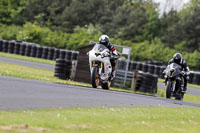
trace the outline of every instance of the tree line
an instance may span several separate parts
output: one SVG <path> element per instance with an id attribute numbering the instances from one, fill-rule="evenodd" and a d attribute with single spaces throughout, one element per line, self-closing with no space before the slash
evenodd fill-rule
<path id="1" fill-rule="evenodd" d="M 0 38 L 5 39 L 18 39 L 26 41 L 30 41 L 44 45 L 48 45 L 56 47 L 69 48 L 77 49 L 79 46 L 86 45 L 86 40 L 93 39 L 97 40 L 100 34 L 105 34 L 109 35 L 114 43 L 122 45 L 128 45 L 136 49 L 140 47 L 140 50 L 134 50 L 133 56 L 132 58 L 137 60 L 156 59 L 150 55 L 151 59 L 140 54 L 143 53 L 141 45 L 145 43 L 145 47 L 154 48 L 153 46 L 163 49 L 164 48 L 174 52 L 176 51 L 181 52 L 189 59 L 188 54 L 192 54 L 196 53 L 199 54 L 200 48 L 200 3 L 196 0 L 192 0 L 189 4 L 185 5 L 185 8 L 178 12 L 172 9 L 171 11 L 160 16 L 158 8 L 158 4 L 151 0 L 116 0 L 114 1 L 106 0 L 33 0 L 0 0 Z M 198 61 L 194 59 L 192 62 L 194 67 L 199 67 L 193 62 Z M 169 57 L 167 52 L 165 57 Z M 166 61 L 166 59 L 159 59 Z"/>

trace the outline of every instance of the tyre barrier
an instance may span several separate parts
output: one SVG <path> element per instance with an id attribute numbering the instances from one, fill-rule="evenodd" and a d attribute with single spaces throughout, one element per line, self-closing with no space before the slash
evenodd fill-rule
<path id="1" fill-rule="evenodd" d="M 79 52 L 77 51 L 72 51 L 71 60 L 73 61 L 74 60 L 78 60 L 78 58 Z"/>
<path id="2" fill-rule="evenodd" d="M 139 63 L 141 62 L 137 63 L 136 70 L 138 70 L 142 71 L 143 65 L 143 63 Z"/>
<path id="3" fill-rule="evenodd" d="M 49 60 L 53 60 L 54 56 L 55 48 L 49 48 L 48 53 L 47 59 Z"/>
<path id="4" fill-rule="evenodd" d="M 37 47 L 36 56 L 38 58 L 42 58 L 42 55 L 43 47 Z"/>
<path id="5" fill-rule="evenodd" d="M 24 56 L 25 54 L 26 44 L 25 43 L 21 43 L 20 47 L 19 54 Z"/>
<path id="6" fill-rule="evenodd" d="M 9 41 L 8 48 L 8 53 L 9 53 L 13 54 L 14 52 L 15 43 L 17 42 L 14 41 Z"/>
<path id="7" fill-rule="evenodd" d="M 70 77 L 71 72 L 72 62 L 70 61 L 65 60 L 61 59 L 56 59 L 56 63 L 55 67 L 54 76 L 61 79 L 66 80 L 64 79 L 69 79 Z"/>
<path id="8" fill-rule="evenodd" d="M 161 66 L 155 66 L 154 69 L 154 75 L 157 75 L 159 78 L 161 75 L 160 71 L 161 67 Z"/>
<path id="9" fill-rule="evenodd" d="M 25 56 L 28 56 L 29 57 L 31 53 L 32 46 L 31 45 L 27 45 L 25 51 Z"/>
<path id="10" fill-rule="evenodd" d="M 31 49 L 30 56 L 32 57 L 36 57 L 37 51 L 37 46 L 33 45 Z"/>
<path id="11" fill-rule="evenodd" d="M 163 74 L 163 72 L 166 68 L 166 66 L 161 66 L 160 69 L 160 78 L 164 79 L 162 72 Z"/>
<path id="12" fill-rule="evenodd" d="M 40 58 L 44 59 L 47 59 L 48 53 L 49 48 L 47 47 L 43 47 L 42 53 L 42 57 Z"/>
<path id="13" fill-rule="evenodd" d="M 147 64 L 159 66 L 163 66 L 163 62 L 161 61 L 146 61 L 145 64 Z"/>
<path id="14" fill-rule="evenodd" d="M 59 59 L 63 59 L 64 60 L 65 59 L 66 51 L 67 50 L 60 50 Z"/>
<path id="15" fill-rule="evenodd" d="M 7 40 L 3 40 L 2 51 L 3 52 L 7 53 L 8 51 L 8 46 L 9 42 Z"/>
<path id="16" fill-rule="evenodd" d="M 20 52 L 20 46 L 21 46 L 20 42 L 16 42 L 14 49 L 14 54 L 19 54 Z"/>
<path id="17" fill-rule="evenodd" d="M 148 72 L 149 65 L 147 64 L 143 64 L 142 72 L 143 71 L 144 72 Z"/>
<path id="18" fill-rule="evenodd" d="M 154 74 L 155 65 L 149 65 L 148 67 L 148 71 L 150 74 Z"/>
<path id="19" fill-rule="evenodd" d="M 193 84 L 192 83 L 194 78 L 194 73 L 192 71 L 189 76 L 188 84 L 189 83 Z"/>
<path id="20" fill-rule="evenodd" d="M 3 48 L 3 40 L 0 40 L 0 52 L 2 52 Z"/>
<path id="21" fill-rule="evenodd" d="M 54 54 L 53 60 L 57 60 L 55 59 L 59 58 L 60 53 L 60 49 L 55 49 Z"/>
<path id="22" fill-rule="evenodd" d="M 151 73 L 146 73 L 139 71 L 134 73 L 137 73 L 137 75 L 133 77 L 136 78 L 133 80 L 137 80 L 134 82 L 136 83 L 135 86 L 134 90 L 137 91 L 141 92 L 154 94 L 157 93 L 157 88 L 158 76 L 150 74 Z"/>
<path id="23" fill-rule="evenodd" d="M 130 71 L 132 71 L 136 70 L 137 66 L 137 62 L 133 62 L 135 61 L 131 62 Z"/>
<path id="24" fill-rule="evenodd" d="M 68 50 L 66 50 L 65 59 L 66 60 L 71 60 L 72 51 Z"/>
<path id="25" fill-rule="evenodd" d="M 200 73 L 194 73 L 194 75 L 192 83 L 198 85 L 200 85 Z"/>
<path id="26" fill-rule="evenodd" d="M 124 70 L 126 69 L 126 61 L 122 60 L 119 60 L 117 65 L 117 69 Z"/>

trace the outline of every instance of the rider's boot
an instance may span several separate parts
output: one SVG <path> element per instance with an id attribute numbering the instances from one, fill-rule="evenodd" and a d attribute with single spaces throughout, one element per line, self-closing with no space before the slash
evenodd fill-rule
<path id="1" fill-rule="evenodd" d="M 114 78 L 116 73 L 115 69 L 112 69 L 111 78 L 111 82 Z"/>

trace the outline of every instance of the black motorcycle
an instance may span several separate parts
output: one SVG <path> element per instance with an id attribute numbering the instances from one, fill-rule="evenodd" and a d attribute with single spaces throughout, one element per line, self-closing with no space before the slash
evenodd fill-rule
<path id="1" fill-rule="evenodd" d="M 169 99 L 172 97 L 175 97 L 176 100 L 182 100 L 184 96 L 183 88 L 184 87 L 180 86 L 184 84 L 181 82 L 184 82 L 183 76 L 184 74 L 181 70 L 182 67 L 179 65 L 175 63 L 171 63 L 173 64 L 168 65 L 164 72 L 165 74 L 165 82 L 167 87 L 166 88 L 166 98 L 170 98 Z"/>

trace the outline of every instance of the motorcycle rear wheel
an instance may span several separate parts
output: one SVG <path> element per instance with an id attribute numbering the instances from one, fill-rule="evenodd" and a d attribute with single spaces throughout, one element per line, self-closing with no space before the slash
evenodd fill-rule
<path id="1" fill-rule="evenodd" d="M 166 98 L 171 99 L 172 95 L 172 89 L 173 85 L 172 81 L 168 81 L 166 91 Z"/>
<path id="2" fill-rule="evenodd" d="M 94 67 L 92 71 L 92 78 L 91 76 L 92 84 L 93 88 L 97 88 L 99 84 L 99 79 L 98 68 L 96 67 Z"/>

